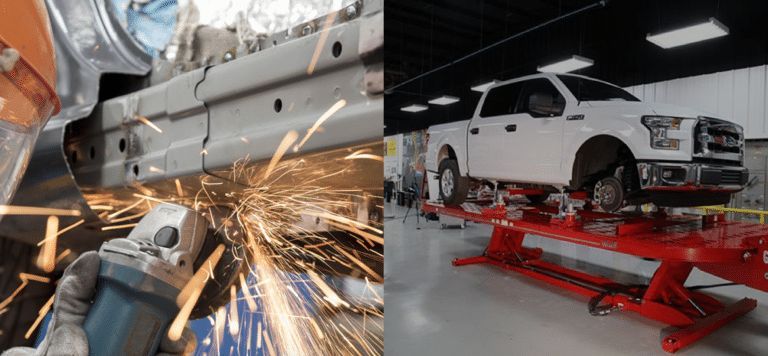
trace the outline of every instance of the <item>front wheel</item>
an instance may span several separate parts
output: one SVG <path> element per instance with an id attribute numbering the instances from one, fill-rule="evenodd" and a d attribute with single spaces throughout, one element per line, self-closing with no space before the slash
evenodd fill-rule
<path id="1" fill-rule="evenodd" d="M 611 176 L 599 180 L 594 188 L 593 197 L 593 201 L 603 210 L 607 212 L 614 212 L 620 210 L 624 204 L 625 196 L 623 186 L 621 182 L 618 178 Z"/>
<path id="2" fill-rule="evenodd" d="M 440 197 L 446 206 L 459 205 L 465 201 L 468 193 L 469 179 L 460 175 L 457 161 L 453 159 L 442 160 L 439 166 L 439 190 Z"/>
<path id="3" fill-rule="evenodd" d="M 531 204 L 536 205 L 542 204 L 544 202 L 549 199 L 550 195 L 550 193 L 542 193 L 544 194 L 532 195 L 526 195 L 526 197 L 530 202 Z"/>

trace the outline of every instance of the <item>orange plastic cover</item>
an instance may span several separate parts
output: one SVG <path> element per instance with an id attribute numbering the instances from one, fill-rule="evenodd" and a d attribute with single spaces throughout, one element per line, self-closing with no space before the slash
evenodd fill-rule
<path id="1" fill-rule="evenodd" d="M 40 126 L 60 110 L 60 103 L 55 91 L 56 74 L 55 57 L 50 25 L 45 5 L 43 0 L 2 0 L 0 4 L 0 58 L 5 66 L 0 66 L 0 115 L 0 119 L 25 127 Z"/>

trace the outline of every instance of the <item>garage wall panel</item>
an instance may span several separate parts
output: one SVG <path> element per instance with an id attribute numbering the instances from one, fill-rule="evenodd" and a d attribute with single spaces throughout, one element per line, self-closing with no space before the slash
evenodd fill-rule
<path id="1" fill-rule="evenodd" d="M 707 75 L 701 76 L 697 84 L 700 94 L 701 95 L 693 100 L 699 100 L 702 106 L 702 110 L 714 113 L 718 113 L 717 90 L 718 92 L 717 78 L 717 74 L 709 74 Z"/>
<path id="2" fill-rule="evenodd" d="M 733 71 L 728 71 L 717 73 L 717 84 L 718 88 L 717 97 L 717 104 L 718 108 L 717 113 L 722 117 L 726 117 L 733 118 L 733 96 L 734 78 Z"/>
<path id="3" fill-rule="evenodd" d="M 662 82 L 654 84 L 656 88 L 655 92 L 655 96 L 653 97 L 653 101 L 656 102 L 661 102 L 665 97 L 666 99 L 667 92 L 667 88 L 669 84 L 668 82 Z"/>
<path id="4" fill-rule="evenodd" d="M 631 86 L 629 87 L 625 87 L 624 89 L 626 90 L 636 97 L 642 99 L 642 96 L 637 94 L 637 86 Z"/>
<path id="5" fill-rule="evenodd" d="M 765 132 L 764 124 L 765 118 L 764 106 L 765 104 L 765 69 L 764 65 L 759 67 L 753 67 L 748 69 L 749 74 L 748 75 L 749 84 L 748 95 L 748 126 L 750 131 L 757 132 Z"/>
<path id="6" fill-rule="evenodd" d="M 688 107 L 712 114 L 717 117 L 733 121 L 745 127 L 745 134 L 748 139 L 768 139 L 768 110 L 765 105 L 768 100 L 768 71 L 764 65 L 759 66 L 689 77 L 654 83 L 643 84 L 624 88 L 643 101 L 665 103 Z"/>
<path id="7" fill-rule="evenodd" d="M 655 97 L 655 84 L 645 84 L 647 85 L 643 85 L 643 97 L 651 98 Z"/>
<path id="8" fill-rule="evenodd" d="M 730 119 L 744 126 L 745 132 L 748 136 L 752 131 L 749 125 L 748 115 L 749 111 L 748 107 L 749 103 L 749 73 L 748 69 L 735 70 L 734 76 L 733 99 L 734 107 L 732 117 L 725 119 Z"/>

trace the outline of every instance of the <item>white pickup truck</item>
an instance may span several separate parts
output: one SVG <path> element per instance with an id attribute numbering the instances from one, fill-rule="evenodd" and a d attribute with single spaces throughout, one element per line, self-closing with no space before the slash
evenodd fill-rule
<path id="1" fill-rule="evenodd" d="M 529 188 L 538 188 L 545 192 L 587 191 L 592 201 L 606 211 L 616 211 L 625 206 L 651 202 L 659 206 L 696 206 L 728 203 L 732 193 L 742 190 L 748 179 L 747 169 L 743 167 L 744 145 L 743 129 L 739 125 L 689 109 L 668 105 L 645 103 L 617 86 L 583 76 L 562 74 L 542 73 L 498 83 L 490 87 L 483 95 L 471 120 L 455 122 L 430 127 L 426 163 L 432 193 L 439 191 L 439 198 L 445 205 L 459 205 L 466 199 L 470 179 Z M 548 194 L 528 197 L 533 202 L 542 201 Z"/>

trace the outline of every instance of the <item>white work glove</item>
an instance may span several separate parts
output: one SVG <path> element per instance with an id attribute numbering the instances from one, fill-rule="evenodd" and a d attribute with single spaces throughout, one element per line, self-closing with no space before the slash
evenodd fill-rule
<path id="1" fill-rule="evenodd" d="M 53 316 L 49 324 L 45 338 L 38 348 L 22 347 L 12 348 L 4 352 L 0 356 L 30 356 L 77 355 L 88 356 L 89 352 L 87 337 L 83 328 L 83 324 L 91 305 L 92 298 L 94 293 L 101 261 L 98 255 L 94 250 L 83 254 L 66 269 L 57 286 L 53 310 Z M 172 341 L 165 336 L 159 348 L 158 355 L 185 355 L 192 354 L 196 347 L 196 335 L 186 326 L 179 341 Z"/>

